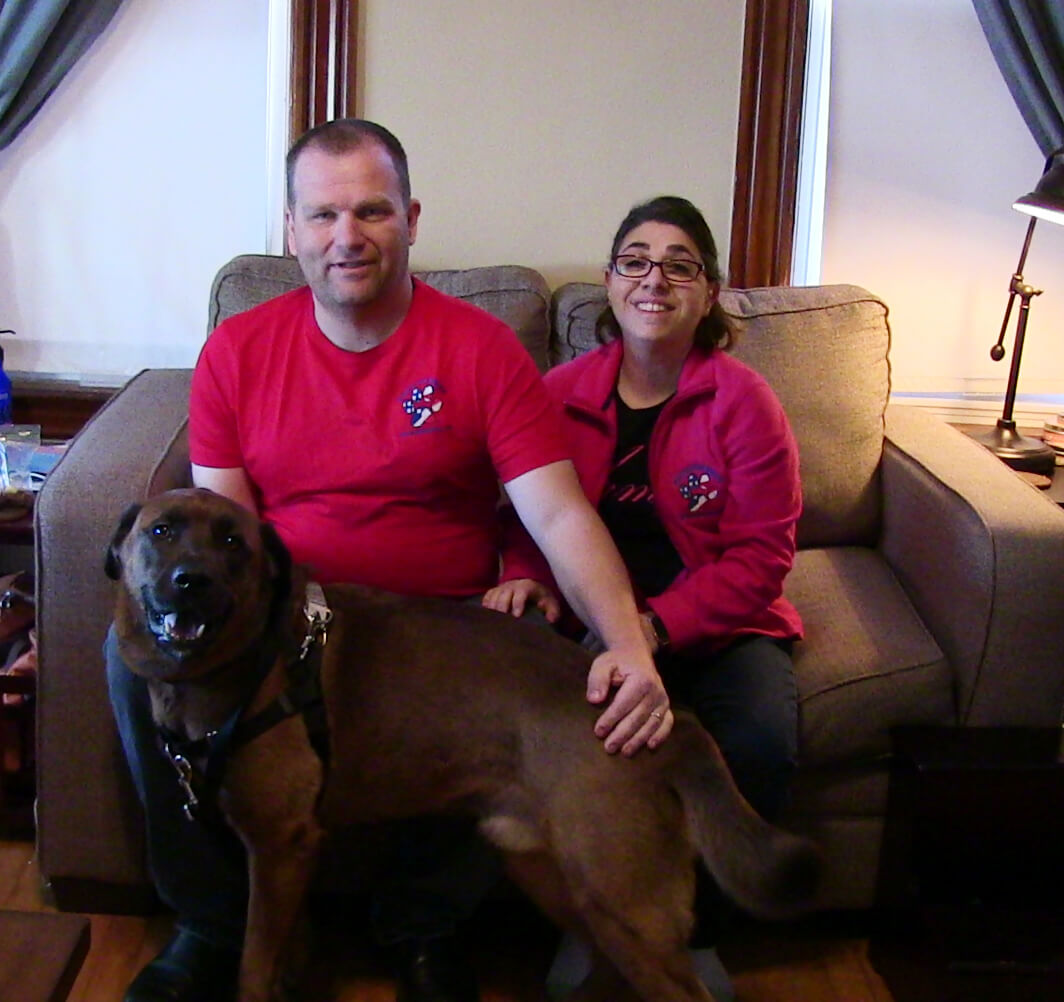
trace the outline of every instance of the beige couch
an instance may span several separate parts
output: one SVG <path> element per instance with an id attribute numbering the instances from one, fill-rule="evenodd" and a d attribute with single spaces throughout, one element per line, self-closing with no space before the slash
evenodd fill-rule
<path id="1" fill-rule="evenodd" d="M 1064 513 L 965 436 L 921 410 L 890 404 L 887 307 L 872 294 L 852 286 L 726 290 L 721 299 L 742 330 L 737 354 L 766 375 L 787 410 L 800 445 L 805 505 L 799 528 L 800 552 L 785 589 L 804 617 L 807 635 L 795 653 L 801 705 L 801 763 L 788 824 L 817 838 L 825 847 L 829 873 L 822 903 L 832 907 L 863 907 L 874 903 L 886 804 L 891 726 L 911 723 L 1052 725 L 1058 723 L 1064 694 L 1064 626 L 1057 589 L 1064 578 Z M 151 903 L 141 821 L 109 712 L 100 649 L 109 618 L 110 588 L 102 572 L 103 552 L 119 513 L 131 501 L 189 481 L 185 423 L 189 371 L 142 372 L 83 430 L 47 482 L 37 504 L 37 569 L 40 648 L 38 845 L 40 870 L 63 908 L 97 911 L 139 909 Z M 428 282 L 480 305 L 512 324 L 543 369 L 592 345 L 592 322 L 604 300 L 601 286 L 567 285 L 551 295 L 540 275 L 526 268 L 502 267 L 426 274 Z M 245 255 L 222 269 L 211 292 L 209 324 L 302 282 L 296 264 L 289 259 Z"/>

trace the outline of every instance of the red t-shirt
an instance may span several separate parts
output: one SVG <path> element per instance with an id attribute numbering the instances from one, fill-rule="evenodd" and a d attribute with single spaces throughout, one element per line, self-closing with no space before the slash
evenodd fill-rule
<path id="1" fill-rule="evenodd" d="M 366 352 L 346 352 L 330 342 L 315 324 L 311 292 L 306 286 L 225 321 L 209 336 L 195 369 L 190 400 L 190 453 L 193 464 L 217 468 L 244 468 L 256 489 L 260 514 L 276 528 L 297 562 L 309 565 L 317 580 L 358 582 L 408 594 L 467 596 L 489 589 L 498 578 L 498 483 L 567 457 L 557 413 L 528 354 L 508 326 L 488 314 L 415 280 L 411 309 L 399 328 L 381 345 Z"/>

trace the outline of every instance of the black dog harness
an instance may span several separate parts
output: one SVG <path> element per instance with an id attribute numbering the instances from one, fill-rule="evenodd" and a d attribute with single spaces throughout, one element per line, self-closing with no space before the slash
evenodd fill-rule
<path id="1" fill-rule="evenodd" d="M 196 740 L 190 740 L 160 727 L 163 749 L 176 771 L 184 801 L 183 810 L 189 820 L 220 821 L 217 800 L 227 758 L 234 751 L 288 718 L 299 713 L 303 715 L 312 747 L 324 764 L 329 762 L 329 740 L 321 680 L 321 657 L 332 615 L 320 585 L 310 581 L 306 587 L 304 610 L 307 626 L 299 651 L 286 666 L 288 686 L 276 699 L 251 717 L 244 718 L 246 707 L 273 666 L 276 653 L 267 645 L 246 702 L 240 706 L 221 727 Z M 208 820 L 203 814 L 205 804 L 212 817 Z"/>

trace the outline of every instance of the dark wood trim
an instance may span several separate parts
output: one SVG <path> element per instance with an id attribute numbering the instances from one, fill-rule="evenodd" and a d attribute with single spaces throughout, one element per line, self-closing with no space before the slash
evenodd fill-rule
<path id="1" fill-rule="evenodd" d="M 60 441 L 72 438 L 103 406 L 117 392 L 116 388 L 85 386 L 60 380 L 51 381 L 40 379 L 21 381 L 16 378 L 13 382 L 13 418 L 16 423 L 37 424 L 41 426 L 42 439 Z"/>
<path id="2" fill-rule="evenodd" d="M 808 0 L 747 0 L 729 268 L 730 283 L 737 288 L 789 284 L 792 260 L 799 147 L 809 13 Z"/>
<path id="3" fill-rule="evenodd" d="M 331 119 L 356 115 L 358 73 L 357 54 L 359 9 L 358 0 L 292 0 L 290 83 L 289 145 L 309 128 Z"/>

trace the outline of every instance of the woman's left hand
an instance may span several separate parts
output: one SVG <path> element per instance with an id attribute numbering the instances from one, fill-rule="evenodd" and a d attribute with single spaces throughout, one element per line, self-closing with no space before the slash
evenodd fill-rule
<path id="1" fill-rule="evenodd" d="M 548 622 L 553 623 L 559 619 L 561 611 L 560 601 L 546 585 L 527 577 L 504 582 L 486 592 L 482 600 L 482 606 L 504 613 L 509 613 L 515 617 L 520 618 L 529 606 L 539 608 Z"/>

